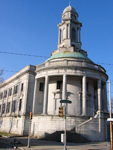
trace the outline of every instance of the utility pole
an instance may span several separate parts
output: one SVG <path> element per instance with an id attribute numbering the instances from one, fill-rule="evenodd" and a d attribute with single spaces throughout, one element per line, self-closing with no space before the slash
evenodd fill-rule
<path id="1" fill-rule="evenodd" d="M 31 120 L 29 120 L 29 132 L 28 139 L 28 143 L 27 147 L 30 148 L 30 137 L 31 125 Z"/>
<path id="2" fill-rule="evenodd" d="M 63 117 L 65 117 L 64 122 L 64 129 L 65 127 L 64 136 L 64 150 L 67 150 L 66 145 L 66 102 L 64 105 L 65 116 Z"/>
<path id="3" fill-rule="evenodd" d="M 31 112 L 30 111 L 29 122 L 29 132 L 28 139 L 28 143 L 27 147 L 30 148 L 30 138 L 31 126 L 31 122 L 33 113 Z"/>
<path id="4" fill-rule="evenodd" d="M 110 113 L 110 118 L 112 118 L 112 114 L 111 105 L 111 90 L 110 85 L 111 87 L 110 83 L 110 79 L 109 81 L 109 101 Z M 110 133 L 111 145 L 111 150 L 113 150 L 113 141 L 112 128 L 112 121 L 110 121 Z"/>
<path id="5" fill-rule="evenodd" d="M 66 99 L 67 100 L 61 100 L 60 103 L 64 103 L 64 118 L 65 116 L 64 121 L 64 149 L 62 150 L 67 150 L 66 145 L 66 104 L 69 103 L 67 104 L 71 103 L 69 104 L 73 103 L 71 101 Z M 60 111 L 59 112 L 60 114 Z M 61 116 L 62 118 L 62 115 Z"/>

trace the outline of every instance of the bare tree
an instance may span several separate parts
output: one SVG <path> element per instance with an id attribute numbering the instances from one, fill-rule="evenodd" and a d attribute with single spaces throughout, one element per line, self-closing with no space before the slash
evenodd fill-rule
<path id="1" fill-rule="evenodd" d="M 4 69 L 0 70 L 0 82 L 1 84 L 4 80 L 3 77 L 1 77 L 3 74 L 3 70 Z"/>

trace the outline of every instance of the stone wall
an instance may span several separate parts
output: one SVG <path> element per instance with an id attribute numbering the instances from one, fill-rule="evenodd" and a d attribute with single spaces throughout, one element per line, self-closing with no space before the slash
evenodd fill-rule
<path id="1" fill-rule="evenodd" d="M 107 136 L 106 131 L 107 133 L 106 129 L 107 125 L 106 127 L 106 121 L 102 118 L 91 118 L 85 122 L 81 124 L 76 127 L 76 132 L 79 133 L 88 139 L 92 141 L 105 141 L 107 137 L 106 138 L 106 134 Z"/>
<path id="2" fill-rule="evenodd" d="M 39 115 L 41 116 L 33 116 L 31 128 L 31 134 L 38 137 L 38 138 L 43 137 L 47 134 L 54 133 L 52 132 L 59 131 L 63 131 L 64 129 L 64 119 L 57 116 L 49 116 L 45 115 L 47 116 Z M 89 118 L 87 117 L 82 117 L 78 116 L 80 117 L 67 117 L 67 130 L 75 130 L 76 126 L 81 123 L 87 120 Z"/>
<path id="3" fill-rule="evenodd" d="M 16 134 L 23 135 L 24 125 L 24 117 L 16 117 L 12 116 L 14 117 L 4 117 L 2 118 L 1 116 L 0 121 L 0 131 L 3 132 L 12 133 Z"/>

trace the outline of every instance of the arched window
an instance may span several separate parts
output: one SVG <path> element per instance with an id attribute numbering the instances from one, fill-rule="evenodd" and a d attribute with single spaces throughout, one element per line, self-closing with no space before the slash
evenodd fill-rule
<path id="1" fill-rule="evenodd" d="M 75 41 L 76 37 L 75 32 L 76 34 L 75 29 L 73 26 L 72 31 L 72 41 Z"/>

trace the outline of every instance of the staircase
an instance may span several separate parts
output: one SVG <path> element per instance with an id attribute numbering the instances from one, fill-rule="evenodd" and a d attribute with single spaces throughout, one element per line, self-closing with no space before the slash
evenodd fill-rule
<path id="1" fill-rule="evenodd" d="M 73 131 L 67 131 L 67 142 L 80 143 L 84 143 L 91 142 L 89 140 L 78 133 L 77 133 Z M 54 141 L 61 142 L 61 134 L 65 132 L 63 131 L 57 131 L 51 134 L 47 134 L 44 138 L 41 138 L 41 140 Z"/>

